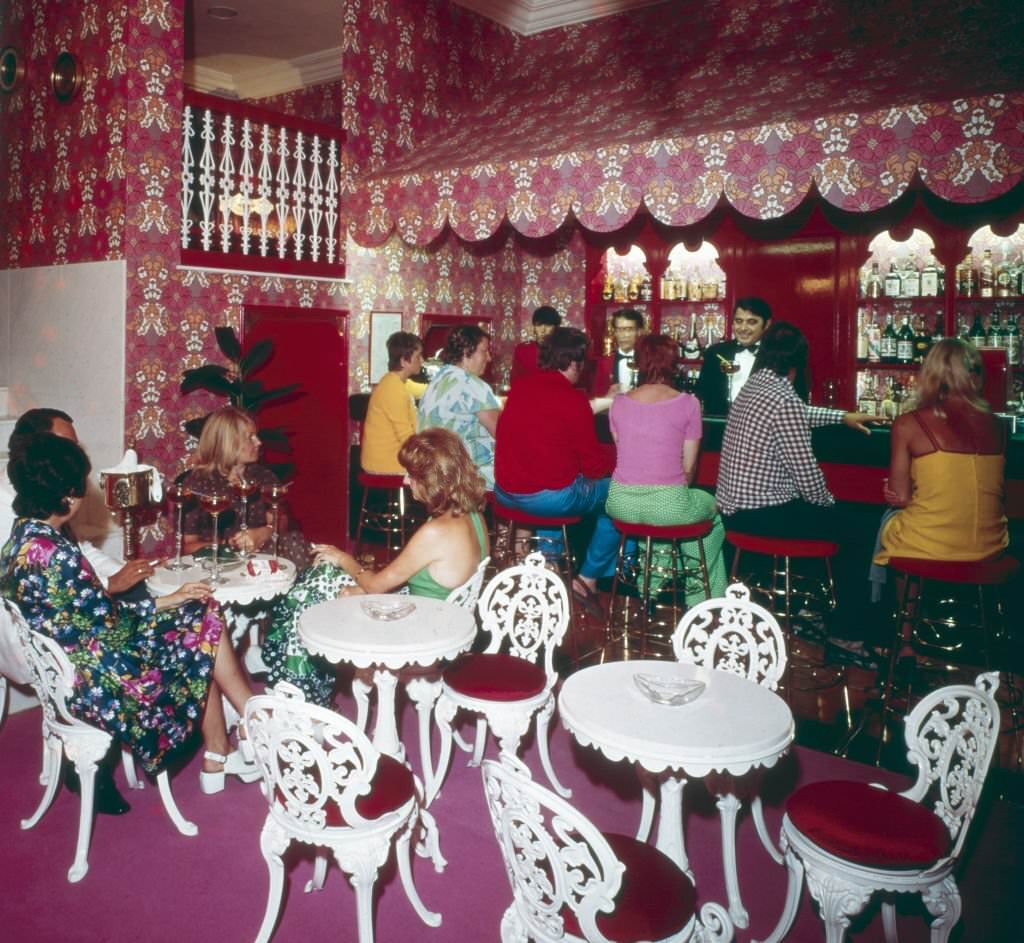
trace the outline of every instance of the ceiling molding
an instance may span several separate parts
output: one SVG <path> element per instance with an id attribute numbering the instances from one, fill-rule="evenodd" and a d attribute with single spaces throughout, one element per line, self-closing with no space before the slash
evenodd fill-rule
<path id="1" fill-rule="evenodd" d="M 339 80 L 342 72 L 342 48 L 337 46 L 290 60 L 281 61 L 267 60 L 258 65 L 249 65 L 228 71 L 205 66 L 199 62 L 185 62 L 184 83 L 197 91 L 237 99 L 259 99 L 294 91 L 302 88 Z"/>
<path id="2" fill-rule="evenodd" d="M 454 0 L 454 2 L 502 25 L 519 34 L 527 36 L 550 29 L 587 21 L 658 3 L 665 0 Z"/>

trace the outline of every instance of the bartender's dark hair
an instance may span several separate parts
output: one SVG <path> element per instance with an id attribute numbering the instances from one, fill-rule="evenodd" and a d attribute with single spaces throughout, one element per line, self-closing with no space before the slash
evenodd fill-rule
<path id="1" fill-rule="evenodd" d="M 411 359 L 418 350 L 422 349 L 423 344 L 419 337 L 409 332 L 397 331 L 388 337 L 386 343 L 388 354 L 388 371 L 396 371 L 402 369 L 402 361 Z"/>
<path id="2" fill-rule="evenodd" d="M 565 371 L 574 363 L 582 365 L 586 357 L 589 340 L 583 331 L 569 327 L 556 327 L 539 346 L 538 362 L 541 369 Z"/>
<path id="3" fill-rule="evenodd" d="M 441 358 L 445 364 L 454 365 L 459 365 L 465 356 L 470 355 L 475 351 L 482 340 L 490 336 L 476 324 L 456 326 L 450 330 Z"/>
<path id="4" fill-rule="evenodd" d="M 766 329 L 761 338 L 759 351 L 752 368 L 752 373 L 765 368 L 781 376 L 786 376 L 791 369 L 796 369 L 798 379 L 804 375 L 808 362 L 808 343 L 802 332 L 792 323 L 781 321 L 777 322 L 773 321 Z"/>
<path id="5" fill-rule="evenodd" d="M 671 384 L 675 374 L 675 363 L 678 349 L 677 345 L 669 336 L 660 334 L 649 334 L 641 337 L 637 343 L 635 350 L 636 365 L 640 383 L 660 383 Z"/>
<path id="6" fill-rule="evenodd" d="M 89 459 L 77 443 L 49 432 L 43 432 L 26 438 L 19 452 L 11 456 L 7 472 L 16 493 L 13 503 L 14 512 L 20 517 L 44 519 L 56 514 L 67 514 L 70 507 L 69 498 L 84 496 L 90 465 Z"/>
<path id="7" fill-rule="evenodd" d="M 737 299 L 734 306 L 733 314 L 739 309 L 743 309 L 753 314 L 766 322 L 770 321 L 772 317 L 772 312 L 771 308 L 767 302 L 760 298 L 755 296 L 751 296 Z"/>
<path id="8" fill-rule="evenodd" d="M 628 320 L 634 323 L 638 331 L 643 331 L 645 322 L 643 314 L 639 310 L 631 308 L 626 308 L 615 311 L 612 316 L 612 322 L 620 318 Z"/>
<path id="9" fill-rule="evenodd" d="M 553 327 L 557 327 L 561 325 L 561 316 L 555 308 L 551 306 L 546 305 L 538 307 L 532 314 L 532 325 L 549 325 Z"/>

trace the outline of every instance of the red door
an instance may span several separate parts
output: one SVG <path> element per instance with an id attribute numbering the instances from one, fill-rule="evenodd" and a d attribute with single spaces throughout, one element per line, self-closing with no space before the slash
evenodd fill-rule
<path id="1" fill-rule="evenodd" d="M 245 306 L 243 321 L 243 347 L 247 349 L 263 338 L 273 339 L 274 353 L 257 375 L 268 389 L 299 382 L 300 392 L 277 403 L 272 403 L 260 410 L 258 420 L 261 428 L 281 426 L 289 434 L 292 453 L 265 451 L 264 459 L 269 463 L 287 462 L 294 465 L 293 483 L 288 498 L 288 511 L 309 540 L 344 546 L 347 532 L 348 482 L 348 393 L 346 323 L 347 312 L 299 308 Z"/>

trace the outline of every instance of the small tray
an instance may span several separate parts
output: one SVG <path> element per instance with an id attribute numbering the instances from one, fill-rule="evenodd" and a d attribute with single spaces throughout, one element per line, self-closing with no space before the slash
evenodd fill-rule
<path id="1" fill-rule="evenodd" d="M 706 687 L 706 682 L 701 680 L 676 680 L 655 675 L 638 672 L 633 675 L 634 682 L 641 692 L 653 703 L 671 706 L 679 706 L 690 702 L 698 698 L 704 691 Z"/>
<path id="2" fill-rule="evenodd" d="M 361 602 L 361 609 L 371 618 L 381 621 L 396 621 L 404 618 L 412 614 L 416 608 L 415 602 L 404 600 L 366 600 Z"/>

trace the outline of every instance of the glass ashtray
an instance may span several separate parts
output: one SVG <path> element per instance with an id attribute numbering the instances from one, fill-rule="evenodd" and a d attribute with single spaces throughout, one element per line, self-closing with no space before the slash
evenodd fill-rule
<path id="1" fill-rule="evenodd" d="M 706 682 L 699 680 L 676 680 L 654 675 L 637 672 L 633 676 L 634 682 L 643 694 L 653 703 L 672 706 L 678 706 L 691 702 L 700 696 L 706 688 Z"/>
<path id="2" fill-rule="evenodd" d="M 415 611 L 416 607 L 415 602 L 404 600 L 387 601 L 379 600 L 368 600 L 361 602 L 361 609 L 371 618 L 383 621 L 395 621 L 407 617 Z"/>

